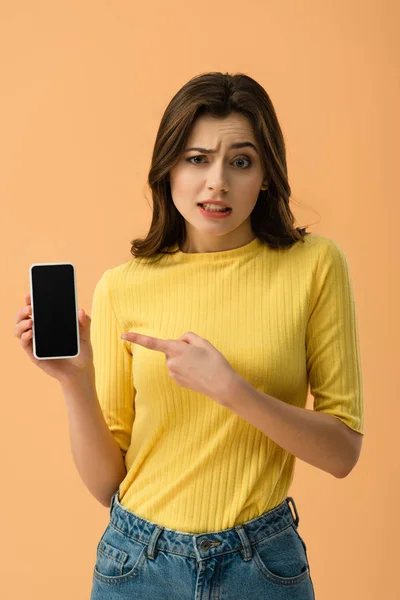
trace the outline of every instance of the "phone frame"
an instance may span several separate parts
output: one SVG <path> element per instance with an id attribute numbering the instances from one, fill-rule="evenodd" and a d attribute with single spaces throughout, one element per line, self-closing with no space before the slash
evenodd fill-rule
<path id="1" fill-rule="evenodd" d="M 78 310 L 77 283 L 75 264 L 68 262 L 45 262 L 43 263 L 32 263 L 29 268 L 30 290 L 32 314 L 32 331 L 33 355 L 38 360 L 54 360 L 61 359 L 76 358 L 80 353 L 80 342 L 79 323 Z M 76 316 L 77 344 L 77 354 L 69 356 L 45 357 L 39 357 L 36 353 L 35 331 L 34 326 L 35 321 L 34 314 L 34 298 L 33 294 L 32 271 L 33 267 L 39 266 L 62 266 L 64 265 L 68 265 L 73 267 L 74 292 L 76 311 Z"/>

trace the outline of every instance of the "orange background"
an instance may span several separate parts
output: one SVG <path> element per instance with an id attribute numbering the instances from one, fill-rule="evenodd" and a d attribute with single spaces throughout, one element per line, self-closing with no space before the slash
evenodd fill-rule
<path id="1" fill-rule="evenodd" d="M 70 450 L 68 418 L 60 385 L 31 364 L 14 333 L 15 317 L 29 291 L 29 266 L 34 262 L 70 261 L 76 266 L 78 304 L 90 314 L 94 286 L 105 270 L 130 259 L 130 240 L 146 233 L 151 221 L 151 194 L 146 182 L 154 140 L 163 111 L 176 91 L 194 75 L 210 71 L 244 72 L 258 81 L 269 93 L 284 131 L 297 226 L 310 225 L 309 230 L 339 241 L 350 263 L 359 321 L 365 402 L 365 436 L 360 460 L 350 476 L 341 480 L 299 460 L 290 493 L 296 501 L 300 517 L 299 531 L 306 542 L 316 600 L 394 599 L 398 591 L 398 551 L 399 451 L 398 447 L 399 395 L 397 378 L 399 365 L 399 196 L 398 192 L 400 77 L 398 29 L 400 9 L 396 1 L 367 3 L 357 0 L 246 2 L 235 0 L 145 2 L 76 0 L 2 1 L 0 14 L 1 108 L 0 112 L 1 276 L 1 345 L 2 419 L 0 446 L 2 467 L 1 504 L 0 595 L 5 599 L 89 599 L 97 544 L 108 522 L 109 512 L 91 496 L 79 477 Z"/>

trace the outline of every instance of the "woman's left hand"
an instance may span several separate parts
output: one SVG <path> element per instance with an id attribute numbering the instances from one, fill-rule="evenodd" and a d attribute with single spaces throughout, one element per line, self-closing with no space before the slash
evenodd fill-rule
<path id="1" fill-rule="evenodd" d="M 125 332 L 121 338 L 149 349 L 162 352 L 166 355 L 166 364 L 169 374 L 179 385 L 208 396 L 223 406 L 226 398 L 228 399 L 230 390 L 238 375 L 223 355 L 207 340 L 192 332 L 188 332 L 177 340 L 167 339 L 161 339 L 137 333 Z"/>

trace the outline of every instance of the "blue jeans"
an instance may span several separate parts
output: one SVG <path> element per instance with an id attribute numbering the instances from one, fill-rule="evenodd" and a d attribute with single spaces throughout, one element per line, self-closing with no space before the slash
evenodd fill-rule
<path id="1" fill-rule="evenodd" d="M 293 498 L 287 497 L 282 503 L 258 517 L 229 529 L 219 531 L 196 534 L 178 531 L 161 526 L 140 517 L 122 506 L 119 500 L 119 489 L 111 499 L 109 522 L 98 544 L 93 575 L 93 585 L 90 600 L 212 600 L 315 600 L 305 543 L 298 532 L 299 517 Z M 292 503 L 296 518 L 294 518 L 288 503 Z"/>

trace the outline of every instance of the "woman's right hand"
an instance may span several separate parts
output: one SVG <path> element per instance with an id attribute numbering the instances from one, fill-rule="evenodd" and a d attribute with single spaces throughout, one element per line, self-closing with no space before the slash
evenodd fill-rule
<path id="1" fill-rule="evenodd" d="M 31 297 L 29 293 L 25 297 L 25 305 L 16 315 L 14 335 L 19 338 L 22 346 L 32 362 L 47 374 L 56 379 L 62 383 L 66 381 L 82 377 L 89 376 L 94 377 L 93 353 L 90 338 L 90 329 L 91 319 L 81 308 L 78 312 L 80 340 L 80 352 L 78 356 L 74 358 L 60 359 L 46 359 L 38 360 L 33 353 L 33 342 Z"/>

